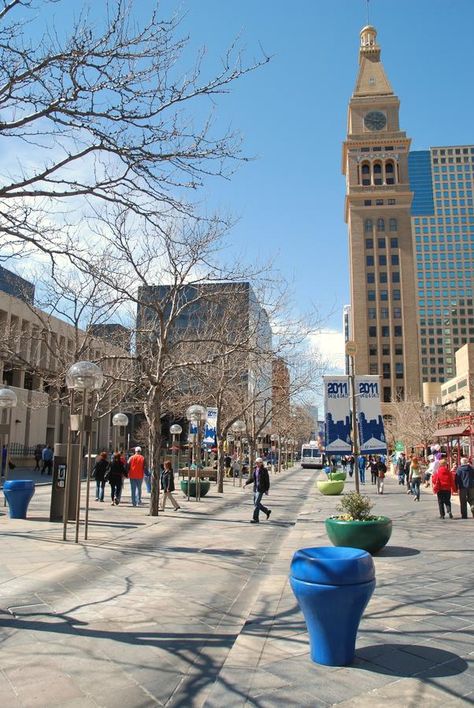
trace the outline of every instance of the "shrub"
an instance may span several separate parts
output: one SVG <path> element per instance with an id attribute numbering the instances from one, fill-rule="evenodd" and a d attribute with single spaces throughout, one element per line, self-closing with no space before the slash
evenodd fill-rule
<path id="1" fill-rule="evenodd" d="M 335 508 L 342 513 L 342 516 L 347 520 L 358 520 L 362 521 L 367 520 L 372 520 L 374 518 L 370 513 L 373 505 L 368 496 L 363 496 L 356 492 L 350 492 L 342 497 L 339 505 Z"/>

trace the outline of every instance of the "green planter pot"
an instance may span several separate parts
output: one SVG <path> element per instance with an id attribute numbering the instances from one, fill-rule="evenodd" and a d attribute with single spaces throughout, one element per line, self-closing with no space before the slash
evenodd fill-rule
<path id="1" fill-rule="evenodd" d="M 345 481 L 347 476 L 346 472 L 341 471 L 337 471 L 337 472 L 328 473 L 328 479 L 332 480 Z"/>
<path id="2" fill-rule="evenodd" d="M 319 491 L 324 495 L 340 495 L 344 488 L 344 480 L 317 480 L 316 484 Z"/>
<path id="3" fill-rule="evenodd" d="M 326 530 L 328 536 L 333 545 L 338 546 L 350 547 L 365 550 L 372 554 L 376 553 L 384 547 L 389 541 L 392 531 L 392 521 L 387 517 L 381 517 L 380 519 L 369 521 L 345 521 L 332 518 L 328 518 L 325 522 Z"/>
<path id="4" fill-rule="evenodd" d="M 202 497 L 206 496 L 209 491 L 210 487 L 210 481 L 206 480 L 200 480 L 200 496 Z M 196 481 L 192 478 L 189 485 L 189 497 L 196 497 Z M 180 481 L 180 486 L 182 491 L 185 496 L 188 496 L 188 479 L 184 479 Z"/>

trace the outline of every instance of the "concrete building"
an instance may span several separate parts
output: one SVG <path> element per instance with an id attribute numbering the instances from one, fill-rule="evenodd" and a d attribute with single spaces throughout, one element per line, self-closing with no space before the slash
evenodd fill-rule
<path id="1" fill-rule="evenodd" d="M 474 344 L 469 343 L 460 348 L 455 354 L 455 376 L 441 385 L 441 405 L 452 410 L 456 410 L 460 412 L 474 412 Z"/>
<path id="2" fill-rule="evenodd" d="M 351 335 L 357 345 L 355 374 L 377 374 L 381 377 L 382 399 L 386 403 L 397 397 L 403 399 L 408 396 L 421 394 L 415 282 L 411 221 L 412 192 L 409 184 L 408 163 L 410 140 L 399 124 L 399 99 L 394 93 L 382 65 L 374 27 L 368 25 L 360 32 L 359 71 L 355 88 L 349 103 L 347 137 L 343 149 L 343 172 L 346 178 L 345 218 L 348 225 L 351 299 Z"/>
<path id="3" fill-rule="evenodd" d="M 288 422 L 290 418 L 290 376 L 288 367 L 285 361 L 280 357 L 275 357 L 272 362 L 272 428 L 276 431 L 283 430 L 288 426 Z"/>
<path id="4" fill-rule="evenodd" d="M 422 381 L 431 384 L 445 382 L 455 375 L 455 352 L 466 343 L 474 343 L 474 321 L 473 298 L 474 270 L 474 217 L 473 194 L 474 172 L 474 145 L 469 145 L 434 147 L 427 150 L 410 152 L 409 158 L 410 185 L 414 195 L 412 206 L 412 223 L 416 264 L 417 296 L 419 311 L 421 362 Z"/>
<path id="5" fill-rule="evenodd" d="M 113 355 L 118 355 L 122 366 L 124 350 L 113 346 L 99 338 L 87 338 L 84 332 L 78 332 L 68 323 L 44 313 L 25 301 L 0 291 L 0 332 L 2 344 L 0 351 L 0 376 L 3 383 L 13 388 L 18 398 L 18 405 L 12 412 L 10 450 L 13 457 L 31 458 L 35 446 L 66 441 L 69 409 L 58 401 L 65 400 L 65 368 L 74 362 L 78 343 L 85 343 L 80 358 L 95 361 L 100 364 L 106 375 L 118 370 Z M 95 423 L 92 440 L 94 452 L 100 448 L 108 448 L 111 437 L 111 412 Z M 0 424 L 7 425 L 7 410 L 2 410 Z M 105 354 L 112 357 L 103 362 Z"/>

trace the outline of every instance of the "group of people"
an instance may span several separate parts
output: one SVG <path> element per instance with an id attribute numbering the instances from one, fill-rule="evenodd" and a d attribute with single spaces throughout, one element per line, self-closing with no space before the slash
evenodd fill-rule
<path id="1" fill-rule="evenodd" d="M 474 468 L 466 457 L 462 457 L 458 466 L 457 459 L 453 459 L 453 464 L 449 466 L 446 453 L 440 452 L 429 455 L 427 468 L 423 469 L 420 459 L 416 456 L 412 456 L 409 460 L 404 453 L 400 453 L 396 465 L 399 485 L 407 486 L 407 494 L 413 495 L 414 501 L 420 501 L 420 489 L 423 482 L 425 487 L 430 487 L 437 496 L 440 518 L 453 518 L 451 502 L 452 493 L 459 493 L 461 518 L 468 519 L 468 504 L 474 519 Z"/>
<path id="2" fill-rule="evenodd" d="M 34 454 L 35 466 L 34 471 L 40 471 L 42 476 L 44 474 L 50 475 L 52 474 L 53 464 L 53 460 L 54 454 L 51 445 L 37 445 L 35 449 Z"/>
<path id="3" fill-rule="evenodd" d="M 96 501 L 104 502 L 105 486 L 108 481 L 111 491 L 111 505 L 120 505 L 124 481 L 129 478 L 132 504 L 135 507 L 142 505 L 142 488 L 144 479 L 150 474 L 147 468 L 145 458 L 141 449 L 138 445 L 134 450 L 134 454 L 127 460 L 122 452 L 115 452 L 111 461 L 107 452 L 102 452 L 95 464 L 92 474 L 96 482 Z M 174 475 L 171 461 L 167 460 L 162 466 L 160 477 L 160 485 L 162 492 L 162 510 L 165 511 L 166 501 L 170 500 L 175 510 L 181 508 L 171 493 L 175 490 Z"/>

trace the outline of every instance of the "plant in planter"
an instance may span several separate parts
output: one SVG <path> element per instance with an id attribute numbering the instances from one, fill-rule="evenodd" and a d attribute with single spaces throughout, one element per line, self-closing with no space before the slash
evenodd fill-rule
<path id="1" fill-rule="evenodd" d="M 366 550 L 371 553 L 375 553 L 386 545 L 391 535 L 392 529 L 392 522 L 388 517 L 371 514 L 373 504 L 368 497 L 355 492 L 343 496 L 336 510 L 342 512 L 337 516 L 330 517 L 325 521 L 326 531 L 331 542 L 336 546 L 344 546 Z"/>
<path id="2" fill-rule="evenodd" d="M 330 478 L 328 473 L 328 478 L 321 476 L 316 480 L 316 484 L 319 491 L 324 495 L 337 495 L 341 494 L 344 488 L 344 480 L 337 479 L 335 480 Z"/>

